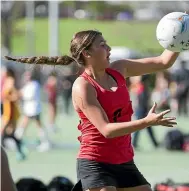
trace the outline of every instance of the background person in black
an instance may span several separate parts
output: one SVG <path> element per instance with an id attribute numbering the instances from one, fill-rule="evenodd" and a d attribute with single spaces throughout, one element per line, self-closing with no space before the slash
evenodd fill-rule
<path id="1" fill-rule="evenodd" d="M 141 119 L 145 117 L 148 113 L 150 107 L 149 102 L 150 98 L 149 81 L 149 75 L 145 75 L 141 77 L 139 77 L 139 82 L 137 84 L 137 100 L 136 109 L 136 117 L 137 119 Z M 151 139 L 154 146 L 157 147 L 158 147 L 158 143 L 154 134 L 153 129 L 154 128 L 150 127 L 146 129 Z M 134 133 L 133 140 L 133 146 L 136 148 L 138 148 L 138 143 L 139 135 L 141 131 L 137 131 Z"/>
<path id="2" fill-rule="evenodd" d="M 70 109 L 72 101 L 71 98 L 72 100 L 72 87 L 74 82 L 77 77 L 78 73 L 78 70 L 76 66 L 72 64 L 70 66 L 66 66 L 64 71 L 62 71 L 61 80 L 62 97 L 63 98 L 64 110 L 65 114 L 69 115 L 71 110 Z"/>
<path id="3" fill-rule="evenodd" d="M 187 64 L 189 64 L 185 61 L 181 61 L 181 68 L 175 71 L 175 73 L 173 75 L 173 80 L 177 85 L 176 98 L 178 106 L 178 114 L 181 115 L 182 113 L 187 116 L 188 114 L 189 90 L 189 71 L 186 67 Z"/>

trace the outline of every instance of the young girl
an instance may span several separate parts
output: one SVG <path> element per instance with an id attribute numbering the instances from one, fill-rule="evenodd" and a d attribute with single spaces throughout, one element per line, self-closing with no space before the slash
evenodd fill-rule
<path id="1" fill-rule="evenodd" d="M 132 111 L 132 107 L 128 91 L 126 85 L 125 78 L 132 76 L 136 76 L 155 72 L 166 69 L 172 66 L 179 54 L 166 50 L 159 56 L 150 58 L 146 58 L 135 60 L 119 60 L 110 64 L 109 58 L 111 49 L 100 32 L 91 30 L 77 32 L 71 41 L 70 50 L 71 56 L 51 57 L 38 57 L 14 59 L 6 56 L 7 59 L 20 62 L 27 63 L 62 65 L 66 65 L 75 62 L 83 67 L 84 71 L 76 80 L 73 85 L 72 98 L 74 107 L 80 118 L 80 123 L 77 128 L 82 132 L 79 138 L 80 143 L 81 143 L 77 160 L 77 167 L 78 183 L 75 189 L 82 189 L 86 191 L 151 191 L 150 185 L 138 169 L 133 160 L 134 154 L 131 142 L 131 133 L 132 133 L 150 126 L 161 125 L 168 127 L 173 127 L 176 123 L 174 117 L 165 117 L 163 116 L 171 111 L 167 110 L 160 113 L 155 113 L 156 103 L 150 110 L 146 117 L 131 122 Z"/>
<path id="2" fill-rule="evenodd" d="M 2 137 L 2 141 L 3 145 L 5 145 L 5 141 L 9 138 L 13 140 L 14 140 L 15 143 L 17 148 L 17 158 L 18 160 L 22 160 L 26 157 L 23 151 L 21 140 L 19 139 L 15 136 L 15 132 L 17 125 L 18 120 L 20 116 L 20 112 L 18 104 L 19 97 L 19 93 L 15 85 L 15 73 L 13 69 L 9 68 L 7 68 L 6 71 L 6 76 L 4 80 L 4 84 L 2 90 L 3 113 L 2 118 L 2 125 L 1 129 Z"/>
<path id="3" fill-rule="evenodd" d="M 57 77 L 55 73 L 51 73 L 49 76 L 45 85 L 45 90 L 47 94 L 48 98 L 48 104 L 49 120 L 49 125 L 48 130 L 51 132 L 55 132 L 56 130 L 55 121 L 57 113 Z"/>
<path id="4" fill-rule="evenodd" d="M 23 113 L 23 117 L 16 131 L 16 136 L 21 139 L 23 136 L 25 131 L 28 126 L 29 122 L 34 121 L 35 121 L 38 129 L 38 136 L 40 141 L 40 145 L 36 149 L 41 152 L 46 151 L 50 149 L 50 144 L 47 137 L 47 133 L 44 128 L 42 124 L 41 117 L 41 87 L 40 83 L 36 80 L 35 73 L 27 72 L 24 75 L 25 84 L 20 91 L 22 102 L 23 102 L 22 107 Z"/>

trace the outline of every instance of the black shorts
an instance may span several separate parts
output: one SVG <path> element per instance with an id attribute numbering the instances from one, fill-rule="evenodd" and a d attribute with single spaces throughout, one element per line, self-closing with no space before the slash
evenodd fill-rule
<path id="1" fill-rule="evenodd" d="M 40 114 L 33 116 L 26 116 L 30 119 L 31 119 L 35 120 L 40 121 Z"/>
<path id="2" fill-rule="evenodd" d="M 73 189 L 74 190 L 84 190 L 96 188 L 109 186 L 113 186 L 117 188 L 126 188 L 139 186 L 146 185 L 150 185 L 135 165 L 133 160 L 129 162 L 121 164 L 114 164 L 100 163 L 98 162 L 85 159 L 78 159 L 77 162 L 77 174 L 78 182 Z"/>

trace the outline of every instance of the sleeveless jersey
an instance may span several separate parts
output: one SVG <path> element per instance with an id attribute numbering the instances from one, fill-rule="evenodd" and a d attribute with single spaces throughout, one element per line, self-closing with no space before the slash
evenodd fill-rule
<path id="1" fill-rule="evenodd" d="M 78 128 L 81 132 L 81 136 L 77 137 L 80 142 L 80 150 L 77 158 L 83 158 L 96 161 L 101 162 L 113 164 L 119 164 L 127 162 L 132 160 L 134 155 L 132 146 L 131 141 L 131 134 L 114 138 L 105 138 L 98 130 L 89 120 L 84 114 L 81 110 L 77 110 L 78 114 L 81 120 Z M 126 86 L 126 82 L 124 78 L 120 73 L 113 69 L 107 68 L 106 71 L 117 83 L 118 88 L 114 92 L 103 88 L 85 72 L 81 75 L 84 79 L 88 81 L 95 89 L 97 93 L 97 98 L 102 107 L 106 113 L 108 117 L 110 123 L 122 122 L 126 122 L 131 121 L 131 117 L 133 113 L 132 106 L 128 90 Z"/>

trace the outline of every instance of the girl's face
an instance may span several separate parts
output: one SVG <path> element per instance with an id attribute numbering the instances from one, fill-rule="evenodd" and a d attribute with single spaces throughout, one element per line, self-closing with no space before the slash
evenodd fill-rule
<path id="1" fill-rule="evenodd" d="M 110 53 L 111 49 L 105 40 L 102 35 L 98 35 L 88 50 L 89 57 L 86 57 L 88 64 L 89 64 L 94 67 L 101 69 L 107 68 L 109 65 L 109 61 Z"/>

